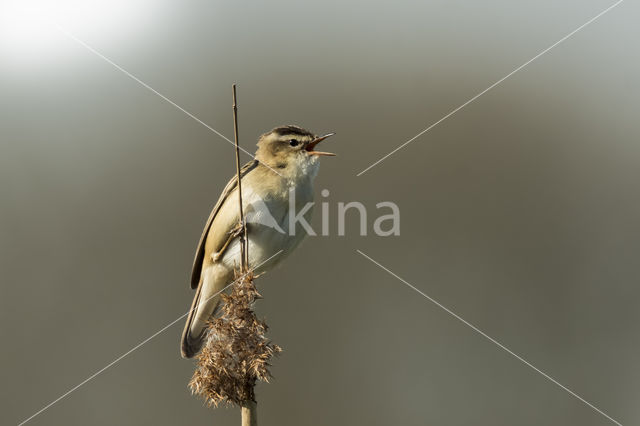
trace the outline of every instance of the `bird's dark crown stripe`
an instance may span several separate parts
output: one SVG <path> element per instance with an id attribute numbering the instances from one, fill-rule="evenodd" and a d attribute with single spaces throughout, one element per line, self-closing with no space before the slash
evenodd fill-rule
<path id="1" fill-rule="evenodd" d="M 313 137 L 313 134 L 306 130 L 295 126 L 284 126 L 278 127 L 271 131 L 279 136 L 291 135 L 302 136 L 308 136 Z"/>

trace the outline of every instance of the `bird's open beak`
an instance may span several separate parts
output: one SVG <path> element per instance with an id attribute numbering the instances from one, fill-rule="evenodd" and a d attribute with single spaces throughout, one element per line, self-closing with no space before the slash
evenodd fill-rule
<path id="1" fill-rule="evenodd" d="M 313 141 L 309 142 L 307 146 L 305 148 L 309 155 L 326 156 L 336 156 L 336 154 L 327 152 L 315 151 L 314 148 L 317 144 L 331 136 L 332 136 L 336 133 L 331 133 L 315 138 Z"/>

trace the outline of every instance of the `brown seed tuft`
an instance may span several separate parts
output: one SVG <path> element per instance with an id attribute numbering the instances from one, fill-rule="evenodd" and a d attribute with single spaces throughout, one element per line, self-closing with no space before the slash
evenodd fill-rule
<path id="1" fill-rule="evenodd" d="M 272 377 L 269 370 L 271 358 L 282 350 L 266 338 L 267 324 L 257 318 L 253 310 L 254 301 L 261 297 L 255 286 L 253 274 L 249 273 L 241 277 L 236 271 L 236 282 L 231 293 L 222 295 L 221 316 L 209 322 L 207 341 L 197 358 L 197 366 L 189 385 L 192 393 L 200 395 L 210 405 L 217 406 L 223 402 L 240 406 L 247 401 L 255 401 L 254 387 L 257 380 L 268 381 Z"/>

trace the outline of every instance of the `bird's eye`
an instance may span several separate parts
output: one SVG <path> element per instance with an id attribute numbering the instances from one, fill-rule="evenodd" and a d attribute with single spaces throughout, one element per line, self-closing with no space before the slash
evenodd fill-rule
<path id="1" fill-rule="evenodd" d="M 295 139 L 291 139 L 289 142 L 289 144 L 293 147 L 297 146 L 299 143 L 299 141 Z"/>

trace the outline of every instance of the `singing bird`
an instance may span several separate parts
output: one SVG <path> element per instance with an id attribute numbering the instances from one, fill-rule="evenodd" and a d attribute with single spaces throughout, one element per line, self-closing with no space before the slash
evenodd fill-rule
<path id="1" fill-rule="evenodd" d="M 319 156 L 332 156 L 336 154 L 314 150 L 316 145 L 334 133 L 318 136 L 298 126 L 288 125 L 275 128 L 259 137 L 255 158 L 241 169 L 241 189 L 248 239 L 249 268 L 258 274 L 271 269 L 293 251 L 307 234 L 296 215 L 309 222 L 312 213 L 313 201 L 313 182 L 319 170 Z M 197 248 L 192 271 L 191 286 L 197 290 L 182 334 L 181 351 L 183 357 L 190 358 L 199 353 L 204 341 L 207 321 L 215 314 L 219 303 L 219 293 L 234 280 L 234 269 L 241 264 L 240 243 L 242 225 L 240 219 L 237 177 L 233 177 L 226 186 L 208 218 Z"/>

